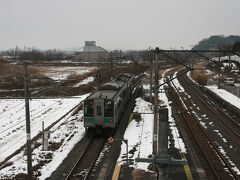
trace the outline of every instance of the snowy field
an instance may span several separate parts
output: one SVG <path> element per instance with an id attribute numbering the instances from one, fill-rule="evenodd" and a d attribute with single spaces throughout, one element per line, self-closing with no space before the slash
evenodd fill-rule
<path id="1" fill-rule="evenodd" d="M 19 148 L 26 143 L 25 114 L 25 107 L 24 100 L 20 99 L 10 100 L 0 100 L 0 132 L 1 136 L 0 141 L 0 161 L 4 160 L 8 156 Z M 78 142 L 84 132 L 83 123 L 80 121 L 82 114 L 77 114 L 74 116 L 69 115 L 64 118 L 56 125 L 51 129 L 50 128 L 51 136 L 50 141 L 56 143 L 60 142 L 63 144 L 60 148 L 55 151 L 41 152 L 41 146 L 33 151 L 33 166 L 39 163 L 40 159 L 44 159 L 44 154 L 51 153 L 52 159 L 49 163 L 42 167 L 41 178 L 43 179 L 52 173 L 58 166 L 67 155 L 74 145 L 74 144 Z M 42 129 L 42 121 L 45 125 L 45 128 L 49 126 L 68 112 L 86 98 L 88 94 L 79 97 L 67 99 L 34 99 L 30 101 L 31 127 L 31 136 L 32 138 L 38 134 Z M 4 169 L 0 170 L 0 179 L 6 175 L 12 175 L 20 173 L 26 173 L 26 159 L 27 161 L 25 154 L 20 154 L 9 160 L 12 165 Z M 69 135 L 71 136 L 71 140 L 67 141 Z M 71 121 L 71 123 L 63 123 L 67 121 Z"/>
<path id="2" fill-rule="evenodd" d="M 69 75 L 73 75 L 73 74 L 77 75 L 81 75 L 85 73 L 87 73 L 95 69 L 95 67 L 81 66 L 83 67 L 75 66 L 77 67 L 71 66 L 73 67 L 69 66 L 43 66 L 40 68 L 40 72 L 41 72 L 50 78 L 54 79 L 55 80 L 62 80 L 66 79 Z"/>

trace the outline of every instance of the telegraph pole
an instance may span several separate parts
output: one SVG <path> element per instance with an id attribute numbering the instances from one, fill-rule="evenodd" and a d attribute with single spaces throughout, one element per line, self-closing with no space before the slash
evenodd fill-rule
<path id="1" fill-rule="evenodd" d="M 152 57 L 150 60 L 150 101 L 152 104 Z"/>
<path id="2" fill-rule="evenodd" d="M 30 121 L 29 103 L 29 97 L 28 80 L 29 82 L 27 68 L 27 63 L 25 60 L 24 65 L 24 79 L 25 97 L 25 104 L 26 122 L 26 126 L 27 144 L 27 166 L 28 172 L 27 179 L 31 180 L 33 175 L 32 168 L 31 146 L 31 138 Z"/>
<path id="3" fill-rule="evenodd" d="M 159 59 L 159 55 L 160 51 L 158 47 L 155 47 L 157 48 L 153 51 L 155 54 L 155 79 L 154 96 L 154 119 L 153 136 L 153 155 L 156 155 L 157 153 L 157 139 L 158 127 L 157 129 L 158 121 L 158 93 L 159 77 L 159 67 L 158 63 Z"/>
<path id="4" fill-rule="evenodd" d="M 113 56 L 111 51 L 110 53 L 109 62 L 110 74 L 110 78 L 112 78 L 113 74 Z"/>
<path id="5" fill-rule="evenodd" d="M 152 77 L 153 65 L 152 61 L 153 57 L 152 59 L 152 54 L 150 49 L 150 45 L 149 47 L 149 59 L 150 73 L 150 102 L 153 103 L 152 98 Z"/>
<path id="6" fill-rule="evenodd" d="M 221 69 L 220 62 L 220 55 L 218 61 L 219 62 L 218 73 L 218 89 L 220 89 L 220 73 Z"/>

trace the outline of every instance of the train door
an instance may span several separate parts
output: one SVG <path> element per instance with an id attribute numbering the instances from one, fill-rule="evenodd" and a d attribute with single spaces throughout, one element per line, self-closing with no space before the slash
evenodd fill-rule
<path id="1" fill-rule="evenodd" d="M 102 126 L 104 122 L 104 100 L 102 99 L 96 99 L 95 102 L 94 106 L 95 106 L 94 116 L 96 117 L 94 117 L 96 124 L 96 126 L 100 126 L 98 125 Z"/>

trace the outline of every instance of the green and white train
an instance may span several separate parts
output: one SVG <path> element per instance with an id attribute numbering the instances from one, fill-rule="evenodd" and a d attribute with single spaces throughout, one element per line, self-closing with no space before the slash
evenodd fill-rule
<path id="1" fill-rule="evenodd" d="M 86 129 L 86 131 L 93 130 L 97 132 L 95 133 L 101 134 L 107 132 L 112 133 L 118 124 L 125 110 L 126 105 L 131 97 L 132 93 L 134 89 L 134 83 L 135 75 L 127 73 L 122 73 L 117 76 L 109 82 L 104 84 L 96 91 L 91 94 L 85 99 L 84 104 L 84 126 Z"/>

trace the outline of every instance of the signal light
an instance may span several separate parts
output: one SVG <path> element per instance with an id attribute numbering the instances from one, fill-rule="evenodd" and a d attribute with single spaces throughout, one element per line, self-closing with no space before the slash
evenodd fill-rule
<path id="1" fill-rule="evenodd" d="M 112 120 L 109 121 L 112 122 Z"/>
<path id="2" fill-rule="evenodd" d="M 87 122 L 88 122 L 88 119 L 84 120 Z"/>
<path id="3" fill-rule="evenodd" d="M 90 104 L 93 104 L 92 100 L 91 102 L 90 100 Z"/>

